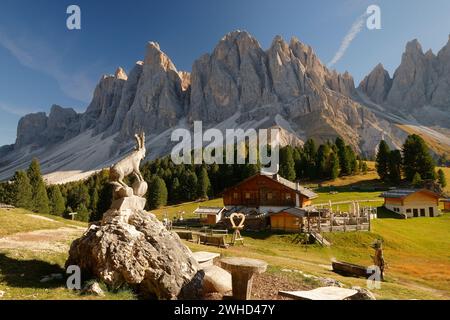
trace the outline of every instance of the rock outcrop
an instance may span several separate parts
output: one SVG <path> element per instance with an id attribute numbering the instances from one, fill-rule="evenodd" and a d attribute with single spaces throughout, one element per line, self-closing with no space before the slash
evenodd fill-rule
<path id="1" fill-rule="evenodd" d="M 417 40 L 408 44 L 400 66 L 392 79 L 380 64 L 362 81 L 357 92 L 352 76 L 346 72 L 341 74 L 324 66 L 311 47 L 294 38 L 289 43 L 278 35 L 267 50 L 263 50 L 257 40 L 246 31 L 234 31 L 222 38 L 212 52 L 204 55 L 195 61 L 191 73 L 179 71 L 157 43 L 149 42 L 144 61 L 137 63 L 128 75 L 121 67 L 112 75 L 102 77 L 95 90 L 91 103 L 83 114 L 77 114 L 71 109 L 53 108 L 48 117 L 43 113 L 24 116 L 19 122 L 17 140 L 14 146 L 0 149 L 2 156 L 0 179 L 10 178 L 18 168 L 23 168 L 33 156 L 44 156 L 55 167 L 73 170 L 81 169 L 62 146 L 95 143 L 106 156 L 88 155 L 91 160 L 84 165 L 95 169 L 108 166 L 107 157 L 119 157 L 130 148 L 129 139 L 135 132 L 143 130 L 147 133 L 149 147 L 155 150 L 153 157 L 166 155 L 171 152 L 170 129 L 181 127 L 191 129 L 194 121 L 202 121 L 204 128 L 218 127 L 222 130 L 240 128 L 268 128 L 279 126 L 302 141 L 312 137 L 320 143 L 341 136 L 358 152 L 371 157 L 382 136 L 392 147 L 401 145 L 405 134 L 391 118 L 380 115 L 380 107 L 375 110 L 372 103 L 381 105 L 385 110 L 384 114 L 393 113 L 408 118 L 414 117 L 418 122 L 448 128 L 450 121 L 450 42 L 435 56 L 431 51 L 424 54 Z M 372 102 L 360 98 L 359 92 L 364 92 Z M 36 152 L 31 155 L 29 147 Z"/>
<path id="2" fill-rule="evenodd" d="M 126 284 L 136 290 L 144 297 L 162 299 L 176 299 L 195 277 L 199 268 L 191 253 L 176 234 L 168 231 L 158 219 L 153 215 L 137 208 L 130 207 L 122 210 L 112 209 L 106 212 L 101 223 L 90 227 L 83 236 L 72 243 L 66 266 L 73 265 L 78 265 L 85 276 L 93 276 L 114 289 Z"/>
<path id="3" fill-rule="evenodd" d="M 184 94 L 182 88 L 182 79 L 174 65 L 167 55 L 160 50 L 159 44 L 150 41 L 147 47 L 147 54 L 145 58 L 142 73 L 138 83 L 136 95 L 133 103 L 125 118 L 121 131 L 122 138 L 126 138 L 131 136 L 135 133 L 137 129 L 145 129 L 146 132 L 159 132 L 176 125 L 181 117 L 183 117 L 184 107 Z"/>
<path id="4" fill-rule="evenodd" d="M 384 68 L 382 64 L 378 64 L 369 75 L 364 78 L 359 87 L 362 91 L 366 93 L 369 98 L 377 104 L 381 104 L 385 101 L 388 94 L 391 88 L 392 84 L 392 80 L 389 75 L 389 74 Z"/>
<path id="5" fill-rule="evenodd" d="M 395 72 L 392 80 L 381 65 L 377 66 L 360 84 L 359 89 L 363 92 L 374 102 L 382 106 L 388 111 L 416 121 L 425 125 L 438 126 L 449 129 L 450 123 L 450 37 L 449 42 L 436 55 L 429 49 L 425 54 L 418 40 L 408 42 L 400 65 Z"/>
<path id="6" fill-rule="evenodd" d="M 118 108 L 121 101 L 123 87 L 127 80 L 127 76 L 125 72 L 122 68 L 118 68 L 115 75 L 106 75 L 102 77 L 94 92 L 93 100 L 92 101 L 83 115 L 82 120 L 81 129 L 86 130 L 91 128 L 95 128 L 95 132 L 98 133 L 102 132 L 108 128 L 113 122 Z"/>

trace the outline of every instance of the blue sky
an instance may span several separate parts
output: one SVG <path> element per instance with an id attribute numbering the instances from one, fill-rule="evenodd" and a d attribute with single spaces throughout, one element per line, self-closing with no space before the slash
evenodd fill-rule
<path id="1" fill-rule="evenodd" d="M 96 84 L 102 74 L 112 74 L 118 66 L 123 66 L 128 72 L 137 60 L 143 59 L 147 41 L 156 41 L 171 58 L 179 70 L 191 70 L 193 61 L 203 54 L 211 51 L 224 34 L 237 29 L 246 30 L 255 36 L 264 48 L 268 48 L 275 35 L 281 35 L 288 41 L 293 35 L 313 47 L 324 64 L 330 62 L 354 22 L 372 3 L 381 7 L 382 30 L 370 30 L 363 28 L 350 45 L 342 58 L 333 67 L 342 72 L 347 70 L 354 76 L 357 83 L 379 62 L 383 63 L 391 75 L 399 63 L 407 41 L 418 38 L 425 50 L 432 49 L 436 52 L 447 43 L 450 30 L 450 0 L 421 1 L 417 0 L 310 0 L 167 0 L 163 1 L 143 0 L 115 1 L 111 0 L 38 0 L 1 0 L 0 8 L 0 145 L 14 143 L 17 123 L 21 116 L 29 112 L 48 111 L 53 103 L 72 108 L 82 113 L 86 108 Z M 72 4 L 80 5 L 82 14 L 82 31 L 69 31 L 66 27 L 66 8 Z"/>

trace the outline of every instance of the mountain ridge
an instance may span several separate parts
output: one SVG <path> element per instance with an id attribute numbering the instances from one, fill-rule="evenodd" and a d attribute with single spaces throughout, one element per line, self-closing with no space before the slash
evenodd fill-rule
<path id="1" fill-rule="evenodd" d="M 156 42 L 148 42 L 144 61 L 138 61 L 128 75 L 120 66 L 113 75 L 102 76 L 95 89 L 92 100 L 84 113 L 78 114 L 72 109 L 53 106 L 48 116 L 44 112 L 25 116 L 19 122 L 17 139 L 15 145 L 0 147 L 0 179 L 8 179 L 17 168 L 26 167 L 26 162 L 34 156 L 41 158 L 43 172 L 48 173 L 58 171 L 90 171 L 106 167 L 132 147 L 132 137 L 136 131 L 144 130 L 147 134 L 151 158 L 169 153 L 173 144 L 170 140 L 171 129 L 180 128 L 192 129 L 193 121 L 202 120 L 205 128 L 216 127 L 222 130 L 237 128 L 267 128 L 279 126 L 296 135 L 300 142 L 312 137 L 322 143 L 339 135 L 360 154 L 372 156 L 380 139 L 384 138 L 392 147 L 399 147 L 407 133 L 396 125 L 391 119 L 377 115 L 373 105 L 359 98 L 361 92 L 379 108 L 386 108 L 386 99 L 396 99 L 395 93 L 390 94 L 394 85 L 399 82 L 391 78 L 381 65 L 377 66 L 356 89 L 352 76 L 347 72 L 341 74 L 327 68 L 315 54 L 313 48 L 293 37 L 288 44 L 281 36 L 276 36 L 268 50 L 263 50 L 257 40 L 247 32 L 238 30 L 229 33 L 222 38 L 212 52 L 202 55 L 193 64 L 192 72 L 179 71 L 169 57 L 164 53 Z M 420 44 L 413 42 L 408 44 L 402 61 L 407 65 L 413 61 L 422 60 Z M 397 79 L 407 76 L 406 72 L 399 68 Z M 445 49 L 441 56 L 447 56 Z"/>

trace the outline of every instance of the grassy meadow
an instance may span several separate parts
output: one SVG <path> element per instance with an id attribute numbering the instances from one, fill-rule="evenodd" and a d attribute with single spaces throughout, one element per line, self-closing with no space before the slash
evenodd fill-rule
<path id="1" fill-rule="evenodd" d="M 220 253 L 224 256 L 242 256 L 266 260 L 270 266 L 267 272 L 278 274 L 293 274 L 292 270 L 300 270 L 307 274 L 336 279 L 349 286 L 355 285 L 365 287 L 367 280 L 341 276 L 332 272 L 331 262 L 336 259 L 368 266 L 372 264 L 371 257 L 374 253 L 370 246 L 375 239 L 383 239 L 385 260 L 387 264 L 386 279 L 381 288 L 373 291 L 378 299 L 450 299 L 450 213 L 434 218 L 422 218 L 402 220 L 380 209 L 379 213 L 382 218 L 372 221 L 372 232 L 325 233 L 325 237 L 333 244 L 327 249 L 318 245 L 305 246 L 299 242 L 298 235 L 266 232 L 244 233 L 245 246 L 239 245 L 226 249 L 185 242 L 193 251 L 208 251 Z M 22 209 L 0 209 L 0 291 L 4 292 L 2 299 L 136 299 L 133 293 L 127 290 L 116 292 L 107 292 L 105 297 L 84 296 L 65 288 L 65 280 L 55 280 L 48 282 L 39 282 L 44 276 L 54 273 L 64 273 L 63 269 L 71 241 L 82 234 L 88 224 L 63 219 L 54 216 L 34 214 Z M 369 171 L 366 175 L 355 176 L 321 183 L 316 189 L 319 195 L 314 204 L 354 200 L 379 200 L 370 206 L 381 205 L 380 191 L 374 191 L 370 188 L 378 184 L 373 171 Z M 223 206 L 223 200 L 219 198 L 200 203 L 193 202 L 167 207 L 152 211 L 160 220 L 167 214 L 171 219 L 180 211 L 185 211 L 184 218 L 194 217 L 193 212 L 198 206 Z M 450 183 L 450 168 L 444 170 Z M 311 282 L 311 278 L 303 277 L 305 283 Z M 340 210 L 346 210 L 345 206 L 340 206 Z M 295 277 L 302 276 L 295 272 Z"/>

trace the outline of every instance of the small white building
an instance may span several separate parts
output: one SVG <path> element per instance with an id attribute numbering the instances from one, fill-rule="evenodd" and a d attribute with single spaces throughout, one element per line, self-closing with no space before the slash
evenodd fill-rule
<path id="1" fill-rule="evenodd" d="M 224 207 L 203 207 L 201 206 L 195 210 L 193 214 L 199 215 L 200 221 L 201 223 L 209 225 L 214 225 L 221 221 L 223 217 L 223 213 L 225 209 Z"/>

